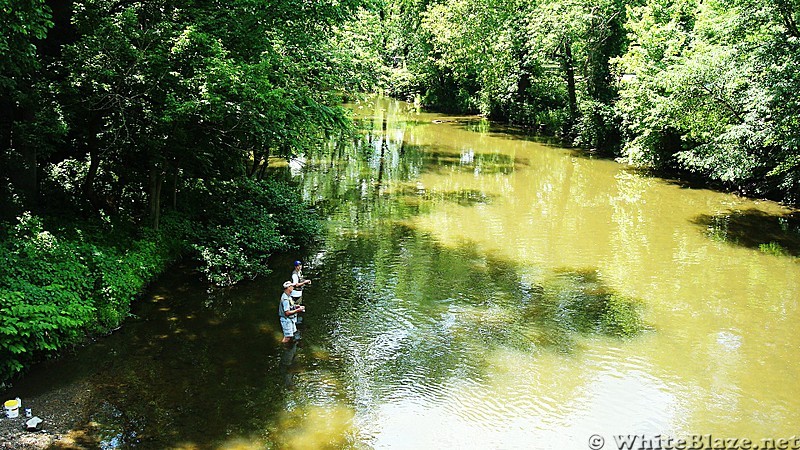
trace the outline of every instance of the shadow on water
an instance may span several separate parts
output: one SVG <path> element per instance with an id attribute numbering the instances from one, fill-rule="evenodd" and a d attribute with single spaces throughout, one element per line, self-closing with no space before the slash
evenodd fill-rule
<path id="1" fill-rule="evenodd" d="M 333 216 L 335 233 L 331 235 L 318 265 L 324 290 L 330 294 L 338 320 L 337 327 L 355 327 L 364 339 L 362 350 L 380 348 L 382 376 L 419 370 L 449 372 L 471 365 L 463 355 L 483 353 L 470 350 L 487 344 L 509 347 L 522 351 L 553 350 L 570 353 L 582 336 L 597 334 L 618 337 L 632 337 L 645 330 L 639 301 L 619 295 L 607 286 L 596 271 L 578 269 L 547 273 L 479 252 L 471 241 L 452 247 L 442 245 L 431 236 L 414 228 L 407 219 L 432 211 L 438 203 L 451 202 L 468 207 L 490 203 L 494 198 L 478 190 L 430 191 L 412 182 L 424 171 L 473 170 L 479 166 L 482 173 L 510 174 L 519 162 L 507 155 L 448 151 L 439 147 L 394 143 L 388 150 L 397 150 L 401 145 L 403 154 L 391 171 L 394 188 L 385 196 L 372 196 L 364 189 L 375 176 L 374 164 L 359 171 L 358 178 L 348 178 L 345 170 L 359 164 L 359 157 L 338 168 L 330 168 L 336 174 L 323 180 L 306 173 L 306 185 L 326 192 L 327 206 L 334 198 L 341 209 L 325 207 Z M 374 158 L 377 153 L 365 151 L 363 145 L 354 149 L 364 159 Z M 485 122 L 464 121 L 461 126 L 482 126 Z M 363 307 L 373 311 L 366 318 L 358 313 Z M 353 324 L 341 319 L 352 317 Z"/>
<path id="2" fill-rule="evenodd" d="M 264 430 L 264 425 L 279 420 L 283 413 L 284 394 L 293 373 L 305 368 L 279 344 L 280 331 L 273 302 L 265 302 L 263 288 L 253 282 L 230 288 L 209 290 L 197 282 L 197 276 L 185 266 L 175 268 L 154 284 L 147 296 L 134 307 L 135 316 L 118 332 L 82 349 L 73 357 L 55 361 L 28 376 L 18 388 L 27 396 L 36 396 L 41 389 L 78 391 L 70 400 L 82 415 L 67 440 L 51 448 L 147 449 L 187 447 L 201 449 L 217 448 L 233 436 L 252 436 L 255 430 Z M 276 299 L 280 291 L 277 287 L 271 291 Z"/>
<path id="3" fill-rule="evenodd" d="M 617 293 L 607 286 L 596 271 L 568 269 L 548 274 L 542 273 L 533 279 L 514 263 L 477 252 L 470 242 L 452 248 L 440 245 L 430 236 L 407 226 L 396 224 L 381 233 L 364 233 L 347 237 L 336 251 L 326 254 L 322 261 L 324 283 L 333 283 L 327 288 L 341 291 L 339 308 L 355 311 L 362 307 L 378 310 L 367 322 L 368 329 L 391 330 L 403 322 L 409 326 L 398 334 L 405 336 L 388 359 L 396 366 L 418 365 L 422 367 L 448 366 L 442 373 L 464 366 L 461 356 L 473 346 L 493 345 L 528 352 L 544 351 L 572 352 L 581 336 L 600 335 L 631 338 L 645 330 L 640 302 Z M 404 310 L 402 321 L 393 314 Z M 342 274 L 341 267 L 351 268 Z"/>
<path id="4" fill-rule="evenodd" d="M 565 333 L 598 334 L 620 337 L 629 337 L 639 334 L 647 328 L 644 323 L 641 315 L 643 303 L 639 300 L 619 294 L 605 284 L 596 269 L 577 270 L 573 269 L 562 269 L 547 277 L 536 287 L 537 301 L 528 308 L 525 313 L 560 337 Z"/>
<path id="5" fill-rule="evenodd" d="M 460 121 L 458 126 L 467 131 L 475 132 L 497 137 L 507 140 L 512 139 L 538 143 L 544 145 L 556 147 L 563 149 L 568 147 L 564 140 L 557 137 L 544 134 L 537 134 L 537 129 L 528 129 L 508 124 L 498 123 L 494 123 L 488 120 L 481 120 L 476 119 L 467 121 Z M 591 154 L 586 153 L 587 156 Z"/>
<path id="6" fill-rule="evenodd" d="M 772 215 L 759 210 L 751 209 L 716 215 L 702 215 L 694 219 L 694 223 L 706 229 L 705 233 L 709 238 L 734 245 L 759 250 L 765 253 L 780 256 L 789 256 L 796 257 L 800 256 L 800 214 Z"/>
<path id="7" fill-rule="evenodd" d="M 398 161 L 397 168 L 402 176 L 397 180 L 408 179 L 424 172 L 440 172 L 457 170 L 468 173 L 480 172 L 486 174 L 509 174 L 513 172 L 515 165 L 527 165 L 528 161 L 513 158 L 508 155 L 500 153 L 477 153 L 473 151 L 452 147 L 411 144 L 403 142 L 396 149 L 397 155 L 402 158 L 402 162 Z M 371 143 L 366 140 L 359 141 L 358 149 L 363 159 L 374 163 L 384 156 L 376 154 L 372 151 Z"/>

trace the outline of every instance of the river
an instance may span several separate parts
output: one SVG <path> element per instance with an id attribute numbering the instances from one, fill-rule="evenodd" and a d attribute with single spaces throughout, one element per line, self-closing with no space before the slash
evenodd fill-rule
<path id="1" fill-rule="evenodd" d="M 420 112 L 408 103 L 373 98 L 351 106 L 363 133 L 281 169 L 326 218 L 325 243 L 303 255 L 276 255 L 271 276 L 225 289 L 207 289 L 186 266 L 161 278 L 135 307 L 135 316 L 119 331 L 58 362 L 37 368 L 19 387 L 20 392 L 59 388 L 72 383 L 86 383 L 91 389 L 80 434 L 100 448 L 222 449 L 227 448 L 577 449 L 617 447 L 619 436 L 634 435 L 693 440 L 695 435 L 753 440 L 789 438 L 800 431 L 799 335 L 796 331 L 800 293 L 800 266 L 794 256 L 759 249 L 758 243 L 778 242 L 789 248 L 796 234 L 785 207 L 643 175 L 630 167 L 554 146 L 480 119 Z M 300 344 L 281 346 L 276 304 L 295 258 L 303 258 L 311 285 L 304 291 L 307 305 Z"/>

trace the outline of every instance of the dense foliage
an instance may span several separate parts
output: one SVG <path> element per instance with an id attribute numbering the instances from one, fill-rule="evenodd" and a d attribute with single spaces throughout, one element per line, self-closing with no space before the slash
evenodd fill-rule
<path id="1" fill-rule="evenodd" d="M 335 46 L 335 35 L 365 2 L 361 0 L 314 1 L 284 0 L 277 2 L 237 0 L 224 3 L 169 0 L 134 2 L 114 0 L 0 0 L 0 306 L 0 383 L 30 362 L 115 327 L 128 315 L 131 299 L 181 253 L 197 258 L 202 273 L 211 283 L 226 285 L 267 272 L 266 260 L 272 253 L 310 242 L 318 232 L 316 220 L 290 186 L 268 179 L 266 169 L 271 157 L 290 159 L 314 148 L 334 134 L 349 132 L 349 123 L 341 105 L 342 93 L 360 88 L 352 51 Z"/>
<path id="2" fill-rule="evenodd" d="M 797 69 L 800 59 L 800 3 L 796 0 L 747 0 L 721 1 L 680 0 L 639 0 L 631 3 L 614 0 L 387 0 L 361 18 L 361 29 L 371 31 L 374 37 L 348 41 L 348 45 L 362 45 L 361 54 L 383 64 L 382 70 L 374 70 L 387 93 L 441 109 L 476 112 L 562 137 L 569 143 L 615 155 L 628 162 L 658 169 L 678 170 L 746 194 L 772 197 L 792 203 L 800 202 L 800 73 Z"/>
<path id="3" fill-rule="evenodd" d="M 172 221 L 160 233 L 148 232 L 138 238 L 125 231 L 108 227 L 104 230 L 72 227 L 68 229 L 45 225 L 40 218 L 25 213 L 4 238 L 0 250 L 0 381 L 5 381 L 35 359 L 81 342 L 88 335 L 103 332 L 119 325 L 128 314 L 131 300 L 180 253 L 183 243 L 174 237 L 176 233 Z"/>
<path id="4" fill-rule="evenodd" d="M 348 128 L 339 93 L 358 84 L 345 75 L 353 73 L 351 52 L 338 50 L 331 39 L 337 26 L 354 14 L 363 1 L 296 1 L 269 2 L 242 0 L 224 3 L 163 0 L 143 2 L 92 0 L 62 2 L 33 0 L 3 2 L 0 80 L 0 199 L 6 220 L 25 210 L 42 211 L 53 194 L 66 197 L 83 212 L 126 216 L 136 221 L 147 220 L 157 230 L 163 207 L 176 207 L 176 192 L 196 179 L 262 178 L 269 156 L 291 157 L 314 147 L 332 133 Z M 52 191 L 42 193 L 46 186 L 56 186 Z"/>
<path id="5" fill-rule="evenodd" d="M 128 316 L 132 300 L 179 256 L 187 255 L 197 260 L 200 271 L 208 282 L 218 285 L 228 285 L 269 272 L 267 261 L 271 254 L 311 243 L 319 235 L 319 220 L 304 205 L 297 191 L 285 183 L 272 180 L 239 179 L 228 181 L 197 181 L 186 189 L 185 208 L 179 212 L 171 211 L 164 217 L 160 230 L 137 227 L 116 218 L 63 222 L 63 217 L 51 217 L 48 222 L 27 212 L 14 221 L 0 240 L 0 382 L 7 380 L 31 362 L 82 342 L 86 337 L 116 328 Z"/>
<path id="6" fill-rule="evenodd" d="M 187 232 L 189 241 L 200 262 L 200 269 L 208 281 L 218 285 L 230 285 L 246 278 L 250 279 L 269 273 L 267 261 L 272 252 L 307 246 L 315 241 L 320 233 L 319 223 L 315 215 L 309 213 L 300 199 L 300 194 L 284 182 L 245 180 L 205 182 L 199 180 L 189 188 L 189 202 L 193 204 L 189 219 L 195 225 Z"/>

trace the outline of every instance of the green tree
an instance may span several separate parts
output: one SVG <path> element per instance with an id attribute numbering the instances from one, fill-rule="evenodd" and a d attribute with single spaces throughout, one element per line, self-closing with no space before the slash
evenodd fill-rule
<path id="1" fill-rule="evenodd" d="M 544 132 L 561 132 L 566 136 L 577 137 L 580 144 L 595 147 L 615 147 L 619 140 L 613 105 L 617 97 L 610 60 L 623 52 L 626 44 L 624 25 L 625 4 L 617 0 L 583 0 L 526 2 L 517 0 L 458 0 L 449 2 L 388 2 L 381 16 L 389 29 L 379 31 L 385 38 L 386 60 L 396 59 L 403 62 L 402 67 L 393 67 L 388 91 L 393 94 L 418 91 L 424 105 L 449 110 L 480 112 L 490 117 L 536 127 Z"/>
<path id="2" fill-rule="evenodd" d="M 0 173 L 0 208 L 7 214 L 30 205 L 37 195 L 38 176 L 37 171 L 37 150 L 36 133 L 31 126 L 45 121 L 36 105 L 42 103 L 42 97 L 37 91 L 39 84 L 38 70 L 41 64 L 36 44 L 47 36 L 47 32 L 53 25 L 51 12 L 45 1 L 14 1 L 6 0 L 0 3 L 0 81 L 0 165 L 4 168 Z"/>
<path id="3" fill-rule="evenodd" d="M 269 155 L 291 157 L 316 147 L 330 131 L 347 128 L 338 93 L 345 84 L 342 55 L 334 52 L 331 30 L 355 12 L 361 2 L 277 2 L 266 9 L 261 1 L 237 1 L 223 8 L 201 3 L 184 3 L 165 0 L 143 3 L 102 0 L 86 0 L 72 5 L 82 13 L 74 17 L 77 39 L 63 46 L 63 56 L 47 68 L 67 74 L 49 87 L 58 101 L 71 138 L 59 160 L 43 161 L 54 165 L 72 161 L 86 165 L 75 175 L 83 178 L 72 195 L 90 211 L 100 208 L 137 218 L 145 216 L 157 228 L 163 201 L 176 208 L 179 185 L 188 178 L 227 179 L 242 176 L 262 177 Z"/>
<path id="4" fill-rule="evenodd" d="M 785 1 L 697 2 L 689 0 L 680 2 L 650 2 L 632 10 L 632 19 L 628 25 L 634 44 L 619 61 L 621 70 L 632 75 L 622 86 L 619 110 L 623 118 L 628 139 L 624 154 L 629 161 L 657 167 L 671 167 L 694 172 L 751 195 L 777 194 L 790 201 L 796 201 L 798 189 L 797 104 L 796 84 L 798 80 L 794 70 L 798 62 L 796 27 L 797 9 Z"/>

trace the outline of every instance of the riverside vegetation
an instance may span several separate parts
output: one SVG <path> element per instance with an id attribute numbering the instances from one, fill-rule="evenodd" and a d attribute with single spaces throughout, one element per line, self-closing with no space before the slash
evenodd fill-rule
<path id="1" fill-rule="evenodd" d="M 800 78 L 795 70 L 800 59 L 800 0 L 667 1 L 571 0 L 433 0 L 237 1 L 224 5 L 168 0 L 129 2 L 109 0 L 57 1 L 3 1 L 0 49 L 0 263 L 0 382 L 10 380 L 30 363 L 119 326 L 136 294 L 180 255 L 191 255 L 208 281 L 225 286 L 264 273 L 268 255 L 313 239 L 318 226 L 290 185 L 269 179 L 266 169 L 271 157 L 288 159 L 323 149 L 331 136 L 347 136 L 352 126 L 342 107 L 343 92 L 378 91 L 444 111 L 478 113 L 562 138 L 565 142 L 657 170 L 670 170 L 749 195 L 766 196 L 794 204 L 800 201 Z"/>
<path id="2" fill-rule="evenodd" d="M 312 241 L 318 233 L 318 221 L 306 209 L 296 193 L 286 184 L 273 181 L 240 180 L 212 183 L 198 182 L 184 193 L 193 209 L 168 212 L 157 231 L 149 227 L 136 227 L 118 220 L 98 221 L 73 219 L 65 223 L 53 217 L 44 219 L 24 212 L 5 234 L 0 251 L 0 294 L 2 313 L 0 317 L 0 379 L 7 381 L 34 361 L 84 342 L 88 336 L 105 333 L 119 326 L 129 313 L 131 301 L 156 277 L 181 255 L 188 255 L 197 260 L 198 270 L 208 282 L 223 286 L 268 273 L 267 259 L 274 252 L 287 250 Z"/>
<path id="3" fill-rule="evenodd" d="M 181 254 L 196 258 L 200 272 L 213 284 L 227 285 L 265 273 L 268 255 L 310 241 L 317 233 L 317 222 L 290 186 L 264 177 L 269 156 L 288 157 L 317 146 L 329 134 L 348 130 L 337 89 L 343 87 L 327 67 L 339 64 L 324 44 L 329 29 L 344 21 L 358 2 L 340 2 L 336 6 L 286 2 L 265 7 L 258 2 L 238 2 L 220 9 L 216 5 L 165 1 L 128 3 L 104 0 L 67 2 L 24 1 L 3 3 L 0 79 L 0 241 L 0 382 L 7 382 L 31 363 L 117 327 L 128 314 L 131 299 Z"/>

